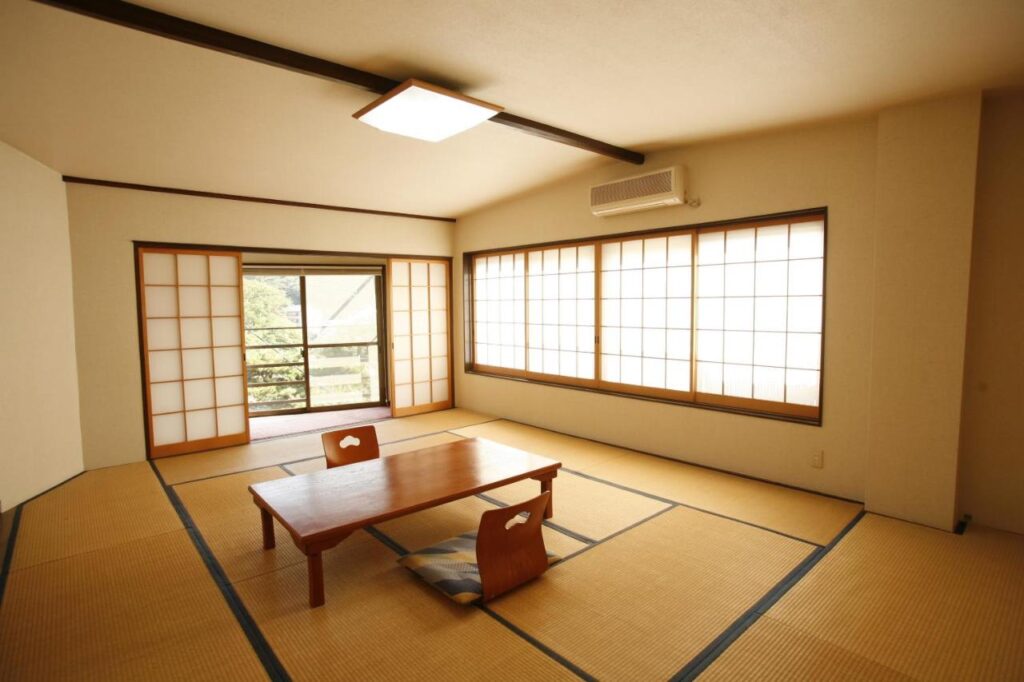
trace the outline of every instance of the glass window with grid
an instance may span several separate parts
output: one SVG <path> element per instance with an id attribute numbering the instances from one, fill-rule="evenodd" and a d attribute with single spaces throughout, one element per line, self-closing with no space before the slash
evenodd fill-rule
<path id="1" fill-rule="evenodd" d="M 601 381 L 605 383 L 690 393 L 692 237 L 689 233 L 602 243 L 601 256 Z"/>
<path id="2" fill-rule="evenodd" d="M 723 408 L 820 421 L 824 289 L 825 215 L 807 213 L 785 219 L 748 220 L 713 227 L 664 230 L 596 241 L 517 250 L 473 258 L 472 299 L 474 343 L 471 364 L 523 377 Z M 525 310 L 525 372 L 518 363 L 520 310 Z M 525 292 L 520 293 L 517 254 L 525 259 Z"/>
<path id="3" fill-rule="evenodd" d="M 594 380 L 595 373 L 595 244 L 585 244 L 531 251 L 527 253 L 528 304 L 527 371 L 534 373 L 588 380 Z"/>
<path id="4" fill-rule="evenodd" d="M 525 285 L 525 253 L 484 256 L 474 258 L 474 331 L 475 357 L 478 364 L 495 367 L 522 370 L 526 368 Z"/>
<path id="5" fill-rule="evenodd" d="M 698 398 L 716 402 L 715 397 L 743 399 L 817 408 L 819 404 L 821 361 L 824 249 L 824 222 L 819 219 L 805 221 L 699 233 L 697 246 L 696 373 Z"/>

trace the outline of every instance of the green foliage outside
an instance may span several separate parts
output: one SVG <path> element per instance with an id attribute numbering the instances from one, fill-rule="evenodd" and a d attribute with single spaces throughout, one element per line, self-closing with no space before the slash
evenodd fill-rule
<path id="1" fill-rule="evenodd" d="M 304 378 L 299 280 L 299 276 L 278 276 L 248 275 L 244 278 L 244 298 L 250 409 L 255 412 L 305 407 L 306 392 Z M 375 401 L 379 398 L 377 346 L 369 345 L 364 347 L 334 347 L 311 349 L 309 359 L 310 371 L 311 405 L 316 406 L 349 404 Z M 258 348 L 262 346 L 296 344 L 288 348 Z M 258 385 L 290 381 L 301 383 L 272 386 Z M 357 315 L 366 311 L 351 311 Z"/>

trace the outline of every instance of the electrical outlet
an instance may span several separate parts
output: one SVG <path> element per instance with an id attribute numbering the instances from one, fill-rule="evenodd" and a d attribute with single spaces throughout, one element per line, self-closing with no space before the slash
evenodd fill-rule
<path id="1" fill-rule="evenodd" d="M 820 450 L 812 454 L 810 463 L 811 467 L 821 469 L 824 465 L 824 451 Z"/>

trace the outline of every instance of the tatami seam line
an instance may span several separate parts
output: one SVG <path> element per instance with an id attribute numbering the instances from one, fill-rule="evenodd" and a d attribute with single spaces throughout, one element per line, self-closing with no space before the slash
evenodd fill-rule
<path id="1" fill-rule="evenodd" d="M 529 644 L 582 679 L 592 682 L 596 682 L 595 678 L 589 675 L 573 663 L 491 610 L 483 604 L 479 604 L 475 607 L 484 612 Z M 372 525 L 364 526 L 363 530 L 400 556 L 411 554 L 409 550 L 382 531 Z"/>
<path id="2" fill-rule="evenodd" d="M 698 511 L 770 532 L 799 542 L 817 547 L 824 547 L 821 544 L 765 526 L 700 507 L 687 503 L 658 496 L 589 474 L 575 470 L 562 467 L 563 471 L 626 491 L 665 503 L 684 507 Z"/>
<path id="3" fill-rule="evenodd" d="M 863 510 L 827 545 L 816 549 L 784 577 L 767 593 L 737 619 L 723 632 L 703 649 L 685 666 L 671 678 L 672 682 L 688 682 L 695 679 L 703 672 L 747 630 L 805 576 L 859 523 L 866 514 Z"/>
<path id="4" fill-rule="evenodd" d="M 315 455 L 277 463 L 272 463 L 240 470 L 214 474 L 202 477 L 174 482 L 168 485 L 175 486 L 207 480 L 274 467 L 282 467 L 322 458 L 324 455 Z M 448 433 L 463 439 L 467 437 L 455 433 L 449 429 L 437 431 L 381 443 L 379 445 L 391 445 L 421 438 Z M 489 420 L 455 428 L 466 428 L 502 420 L 502 418 L 497 418 Z M 281 439 L 303 434 L 294 434 L 287 436 L 282 436 Z"/>
<path id="5" fill-rule="evenodd" d="M 486 613 L 530 644 L 584 680 L 593 681 L 597 679 L 571 661 L 486 606 L 478 603 L 476 607 Z M 594 541 L 580 550 L 556 562 L 552 569 L 588 551 L 677 507 L 677 505 L 670 505 L 663 509 L 601 540 Z M 387 534 L 372 526 L 367 526 L 365 530 L 374 537 L 401 556 L 411 553 L 405 547 L 391 538 Z"/>
<path id="6" fill-rule="evenodd" d="M 185 506 L 171 486 L 167 486 L 153 460 L 149 460 L 152 469 L 171 504 L 179 516 L 195 547 L 215 583 L 264 668 L 269 678 L 275 682 L 290 682 L 291 678 L 248 611 L 194 522 Z"/>
<path id="7" fill-rule="evenodd" d="M 547 527 L 580 542 L 589 545 L 598 541 L 580 533 L 578 533 L 558 524 L 545 519 L 542 524 Z M 483 493 L 479 493 L 475 496 L 495 506 L 504 508 L 509 506 L 509 504 Z"/>

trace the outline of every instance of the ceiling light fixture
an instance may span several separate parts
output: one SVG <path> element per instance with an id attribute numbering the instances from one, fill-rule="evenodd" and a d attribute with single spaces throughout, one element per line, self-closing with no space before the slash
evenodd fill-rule
<path id="1" fill-rule="evenodd" d="M 502 111 L 502 107 L 469 97 L 457 92 L 415 79 L 409 79 L 354 114 L 354 118 L 384 131 L 432 142 L 440 141 L 469 129 L 489 119 Z"/>

